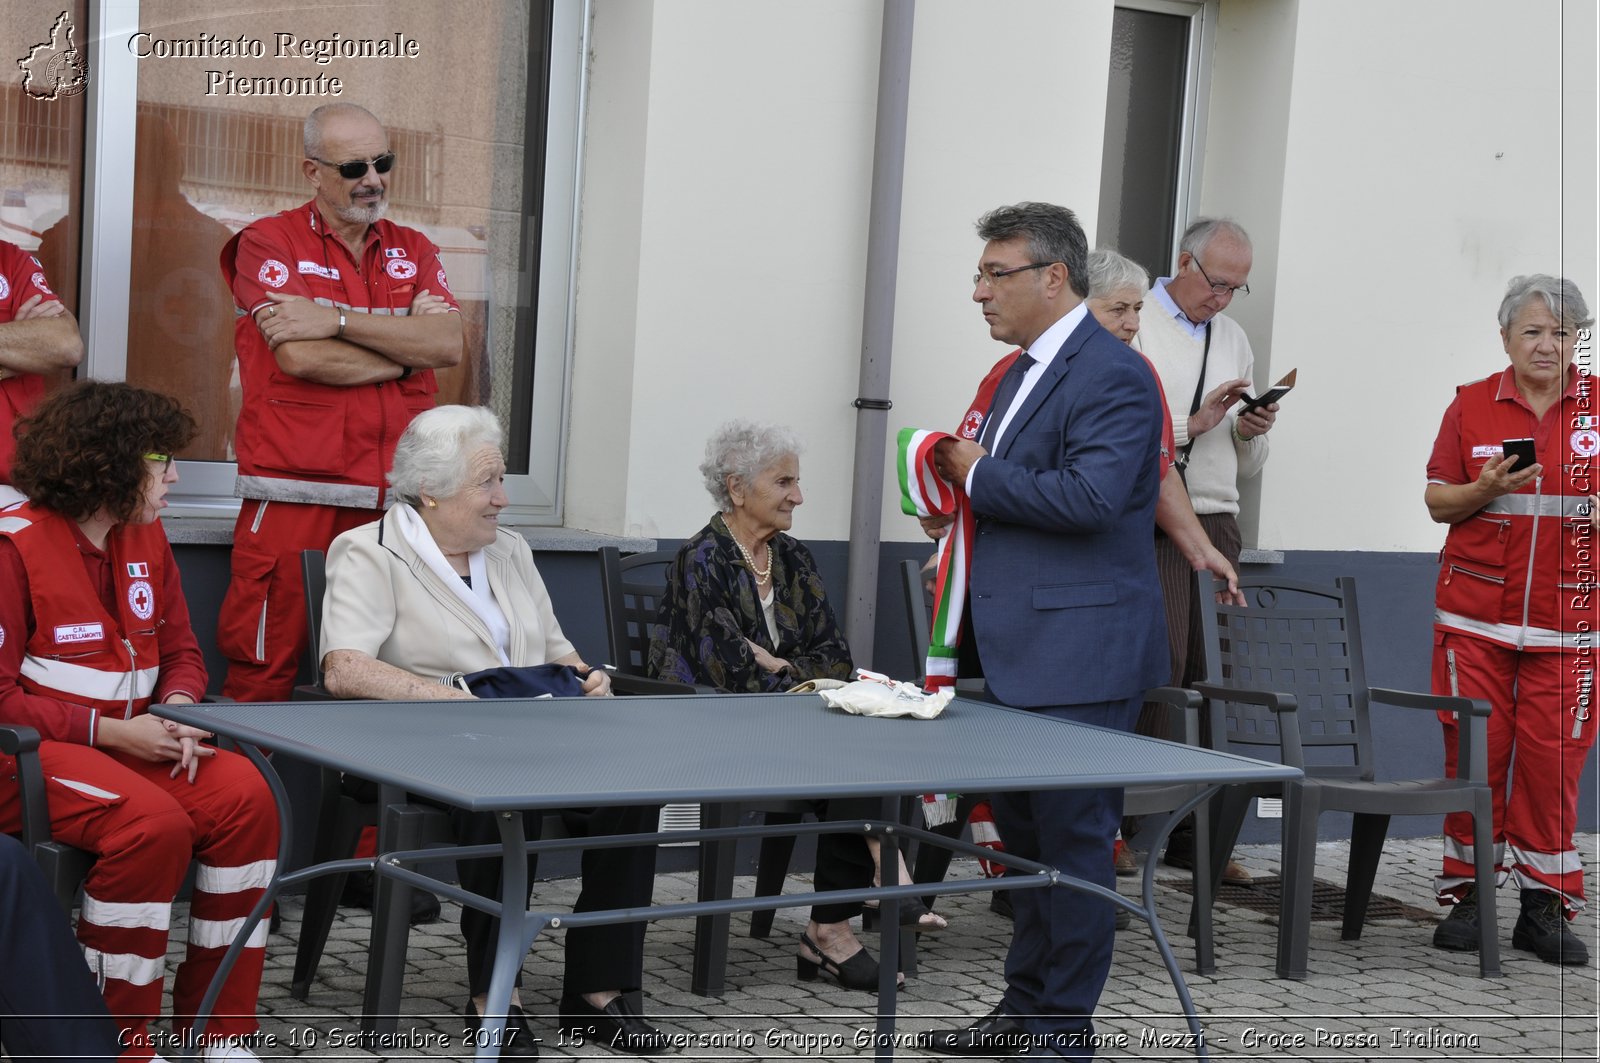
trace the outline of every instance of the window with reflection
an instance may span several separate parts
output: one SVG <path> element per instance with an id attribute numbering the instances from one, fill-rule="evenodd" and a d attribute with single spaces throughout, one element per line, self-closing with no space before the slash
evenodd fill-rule
<path id="1" fill-rule="evenodd" d="M 387 128 L 396 160 L 391 174 L 389 220 L 421 230 L 441 249 L 441 258 L 463 312 L 467 349 L 460 367 L 439 373 L 440 402 L 482 403 L 496 409 L 511 441 L 527 440 L 531 403 L 530 366 L 537 288 L 538 221 L 543 181 L 550 6 L 482 0 L 387 0 L 383 4 L 333 5 L 293 2 L 264 9 L 256 0 L 219 0 L 199 8 L 190 0 L 141 0 L 138 33 L 129 45 L 138 59 L 133 238 L 126 379 L 179 397 L 200 421 L 201 433 L 181 458 L 232 461 L 231 436 L 240 397 L 233 347 L 234 306 L 218 267 L 218 255 L 230 236 L 257 218 L 305 203 L 313 194 L 301 171 L 303 121 L 308 111 L 325 102 L 355 102 L 370 109 Z M 219 41 L 258 43 L 261 55 L 216 55 Z M 389 42 L 399 56 L 359 54 L 364 42 Z M 511 472 L 526 472 L 526 449 L 511 447 Z M 341 92 L 327 91 L 337 77 Z"/>
<path id="2" fill-rule="evenodd" d="M 81 232 L 86 101 L 83 64 L 86 45 L 87 2 L 75 2 L 46 7 L 33 0 L 0 0 L 0 24 L 6 25 L 9 48 L 0 58 L 15 72 L 0 83 L 0 238 L 38 256 L 53 289 L 75 315 L 79 310 L 79 249 Z M 62 371 L 56 384 L 71 378 L 69 372 Z"/>

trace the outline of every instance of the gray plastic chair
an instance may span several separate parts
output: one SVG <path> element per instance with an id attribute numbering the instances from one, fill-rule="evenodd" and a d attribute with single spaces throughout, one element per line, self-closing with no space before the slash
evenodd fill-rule
<path id="1" fill-rule="evenodd" d="M 1197 601 L 1201 602 L 1208 681 L 1195 686 L 1209 701 L 1211 747 L 1303 768 L 1304 780 L 1290 785 L 1229 786 L 1219 799 L 1211 854 L 1213 891 L 1253 796 L 1283 794 L 1283 865 L 1277 969 L 1278 978 L 1306 979 L 1318 819 L 1325 810 L 1354 813 L 1342 939 L 1359 939 L 1391 815 L 1473 814 L 1480 929 L 1480 975 L 1499 977 L 1492 836 L 1492 806 L 1486 767 L 1487 701 L 1369 688 L 1365 674 L 1354 579 L 1340 577 L 1331 586 L 1287 581 L 1239 581 L 1249 608 L 1216 604 L 1214 579 L 1205 573 L 1197 575 Z M 1453 711 L 1462 718 L 1458 762 L 1466 777 L 1378 780 L 1369 706 L 1375 703 L 1428 712 Z"/>

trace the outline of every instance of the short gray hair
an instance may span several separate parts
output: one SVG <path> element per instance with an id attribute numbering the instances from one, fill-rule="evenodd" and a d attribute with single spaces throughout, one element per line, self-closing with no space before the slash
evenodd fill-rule
<path id="1" fill-rule="evenodd" d="M 1061 262 L 1068 269 L 1070 289 L 1081 298 L 1089 294 L 1086 274 L 1087 240 L 1080 223 L 1070 209 L 1054 204 L 1030 201 L 996 208 L 983 215 L 976 224 L 979 237 L 988 242 L 1021 238 L 1026 241 L 1030 257 L 1036 262 Z"/>
<path id="2" fill-rule="evenodd" d="M 1540 298 L 1553 316 L 1564 325 L 1577 328 L 1591 327 L 1594 323 L 1581 292 L 1570 279 L 1545 274 L 1514 276 L 1509 283 L 1497 315 L 1501 329 L 1508 329 L 1517 311 L 1532 298 Z"/>
<path id="3" fill-rule="evenodd" d="M 421 504 L 423 492 L 440 499 L 450 497 L 464 486 L 468 474 L 467 457 L 485 445 L 501 450 L 503 431 L 493 411 L 486 407 L 446 405 L 426 410 L 413 419 L 398 441 L 388 481 L 393 499 L 415 506 Z"/>
<path id="4" fill-rule="evenodd" d="M 786 426 L 768 425 L 742 420 L 735 420 L 723 424 L 707 441 L 704 460 L 699 467 L 706 488 L 720 512 L 731 512 L 734 505 L 726 483 L 730 477 L 749 485 L 760 472 L 786 457 L 798 457 L 803 448 L 797 435 Z"/>
<path id="5" fill-rule="evenodd" d="M 1191 223 L 1184 232 L 1180 240 L 1179 253 L 1187 252 L 1193 257 L 1198 257 L 1218 235 L 1229 235 L 1236 239 L 1247 249 L 1253 249 L 1252 241 L 1243 227 L 1233 220 L 1226 218 L 1200 218 Z"/>
<path id="6" fill-rule="evenodd" d="M 1136 290 L 1142 295 L 1149 290 L 1150 280 L 1148 271 L 1142 266 L 1114 250 L 1101 248 L 1090 252 L 1087 259 L 1089 297 L 1103 298 L 1125 290 Z"/>
<path id="7" fill-rule="evenodd" d="M 364 115 L 380 125 L 383 125 L 369 110 L 357 104 L 345 102 L 322 104 L 309 113 L 303 125 L 303 147 L 306 159 L 316 159 L 323 156 L 322 138 L 322 125 L 327 118 L 338 114 L 355 113 Z"/>

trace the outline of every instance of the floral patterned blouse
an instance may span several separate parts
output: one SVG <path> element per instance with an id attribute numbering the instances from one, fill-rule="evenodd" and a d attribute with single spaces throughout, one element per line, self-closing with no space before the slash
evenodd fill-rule
<path id="1" fill-rule="evenodd" d="M 852 668 L 850 651 L 826 598 L 822 580 L 808 550 L 797 540 L 781 532 L 770 541 L 777 643 L 774 647 L 760 604 L 755 578 L 743 560 L 735 541 L 718 513 L 698 535 L 686 542 L 667 571 L 667 585 L 653 630 L 647 671 L 653 676 L 715 687 L 728 693 L 778 692 L 812 678 L 848 679 Z M 746 638 L 790 663 L 786 670 L 771 674 L 757 664 Z"/>

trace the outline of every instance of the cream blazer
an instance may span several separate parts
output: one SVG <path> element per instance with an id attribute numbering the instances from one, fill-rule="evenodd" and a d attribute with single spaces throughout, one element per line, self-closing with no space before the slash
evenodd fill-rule
<path id="1" fill-rule="evenodd" d="M 392 508 L 381 520 L 347 531 L 332 542 L 327 559 L 321 650 L 323 657 L 333 650 L 354 650 L 429 679 L 498 666 L 500 662 L 487 627 L 406 542 Z M 533 562 L 530 547 L 519 534 L 501 528 L 494 543 L 483 550 L 492 595 L 505 614 L 510 628 L 508 655 L 513 666 L 541 665 L 575 651 L 562 633 L 545 586 Z"/>

